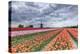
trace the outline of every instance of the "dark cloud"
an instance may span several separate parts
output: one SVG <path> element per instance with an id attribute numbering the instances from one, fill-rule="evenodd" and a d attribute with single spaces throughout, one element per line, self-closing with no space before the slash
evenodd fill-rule
<path id="1" fill-rule="evenodd" d="M 12 22 L 24 22 L 25 24 L 25 21 L 32 22 L 40 22 L 38 21 L 42 20 L 45 22 L 49 21 L 47 22 L 49 22 L 51 18 L 55 21 L 53 22 L 58 21 L 64 21 L 65 20 L 66 22 L 67 18 L 73 18 L 77 16 L 78 14 L 78 6 L 76 5 L 60 4 L 54 4 L 50 3 L 52 4 L 48 3 L 41 3 L 37 2 L 39 3 L 33 2 L 24 2 L 16 1 L 12 1 L 12 4 L 11 2 L 12 5 L 11 4 L 12 9 L 11 8 L 12 12 L 11 16 Z M 59 20 L 57 18 L 63 18 Z M 38 20 L 37 19 L 38 17 Z"/>

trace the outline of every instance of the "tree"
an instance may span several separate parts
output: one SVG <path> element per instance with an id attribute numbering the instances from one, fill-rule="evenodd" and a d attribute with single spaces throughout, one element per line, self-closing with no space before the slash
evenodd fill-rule
<path id="1" fill-rule="evenodd" d="M 19 28 L 23 28 L 25 26 L 20 24 L 18 26 Z"/>
<path id="2" fill-rule="evenodd" d="M 33 25 L 29 25 L 29 27 L 33 28 Z"/>

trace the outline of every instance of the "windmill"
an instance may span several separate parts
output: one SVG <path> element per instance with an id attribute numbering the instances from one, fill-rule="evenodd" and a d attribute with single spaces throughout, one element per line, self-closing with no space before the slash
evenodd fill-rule
<path id="1" fill-rule="evenodd" d="M 44 17 L 40 19 L 40 28 L 44 28 L 43 22 L 45 21 L 44 18 L 45 20 L 45 15 Z"/>
<path id="2" fill-rule="evenodd" d="M 42 20 L 41 18 L 40 28 L 43 28 L 43 25 Z"/>

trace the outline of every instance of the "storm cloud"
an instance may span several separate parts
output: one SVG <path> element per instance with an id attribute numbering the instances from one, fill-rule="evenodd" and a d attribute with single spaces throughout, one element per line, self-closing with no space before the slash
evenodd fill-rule
<path id="1" fill-rule="evenodd" d="M 77 25 L 78 17 L 78 6 L 76 5 L 63 4 L 59 4 L 47 3 L 34 2 L 30 2 L 18 1 L 12 1 L 11 4 L 10 8 L 11 7 L 12 8 L 11 11 L 12 11 L 11 16 L 11 21 L 12 25 L 22 24 L 26 25 L 26 26 L 31 24 L 35 26 L 35 27 L 39 27 L 38 23 L 39 25 L 41 23 L 41 20 L 44 25 L 44 27 L 62 27 L 66 26 Z"/>

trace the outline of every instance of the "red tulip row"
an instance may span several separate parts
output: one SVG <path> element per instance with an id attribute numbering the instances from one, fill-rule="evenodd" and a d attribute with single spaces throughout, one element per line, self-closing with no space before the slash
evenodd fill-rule
<path id="1" fill-rule="evenodd" d="M 74 38 L 78 39 L 78 29 L 74 28 L 75 29 L 68 29 L 71 34 L 72 34 Z"/>
<path id="2" fill-rule="evenodd" d="M 74 31 L 78 32 L 78 28 L 71 28 L 72 31 Z"/>
<path id="3" fill-rule="evenodd" d="M 13 51 L 11 52 L 29 52 L 34 50 L 34 47 L 39 47 L 42 42 L 47 40 L 52 37 L 52 36 L 56 34 L 60 31 L 61 31 L 61 29 L 59 30 L 46 32 L 46 34 L 35 36 L 36 37 L 32 40 L 26 40 L 25 42 L 21 43 L 16 46 L 12 46 L 11 50 Z"/>
<path id="4" fill-rule="evenodd" d="M 69 50 L 67 49 L 72 49 L 76 48 L 72 40 L 71 39 L 71 38 L 67 31 L 64 29 L 61 33 L 57 35 L 57 37 L 50 42 L 47 46 L 44 46 L 46 47 L 42 49 L 45 51 L 58 50 L 67 50 L 65 49 Z"/>

